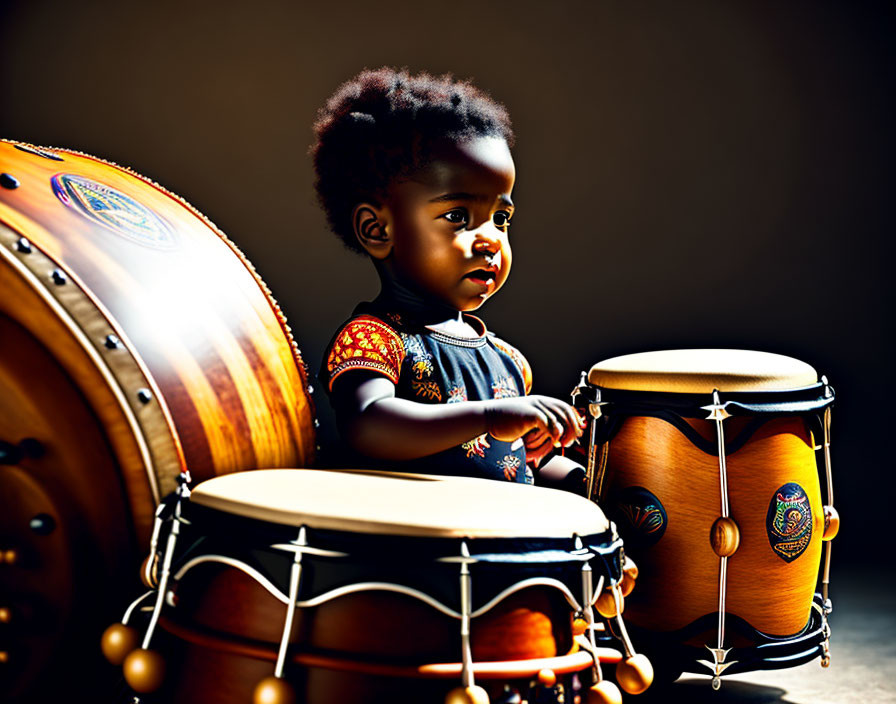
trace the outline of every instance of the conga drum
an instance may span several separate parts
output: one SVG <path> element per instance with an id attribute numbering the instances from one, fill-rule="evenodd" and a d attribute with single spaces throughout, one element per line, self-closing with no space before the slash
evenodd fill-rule
<path id="1" fill-rule="evenodd" d="M 640 571 L 638 589 L 627 599 L 625 615 L 662 674 L 671 680 L 683 671 L 709 674 L 718 689 L 722 673 L 789 667 L 822 656 L 822 665 L 828 665 L 828 583 L 831 542 L 839 523 L 832 496 L 829 428 L 833 389 L 809 364 L 782 355 L 742 350 L 676 350 L 627 355 L 596 363 L 578 389 L 577 403 L 591 413 L 588 471 L 589 492 L 614 520 Z M 815 593 L 824 542 L 826 552 L 821 594 Z M 825 503 L 819 474 L 824 475 Z"/>
<path id="2" fill-rule="evenodd" d="M 249 262 L 215 226 L 185 202 L 153 182 L 126 169 L 84 154 L 5 141 L 0 142 L 0 508 L 0 618 L 5 635 L 0 644 L 0 700 L 31 691 L 38 674 L 52 668 L 54 678 L 43 678 L 42 685 L 66 685 L 66 673 L 75 672 L 79 683 L 90 681 L 84 660 L 98 656 L 97 641 L 123 596 L 133 594 L 139 551 L 145 551 L 158 501 L 175 488 L 177 475 L 187 466 L 197 481 L 241 469 L 308 466 L 314 455 L 313 415 L 305 366 L 280 309 Z"/>
<path id="3" fill-rule="evenodd" d="M 133 603 L 118 630 L 140 630 L 141 647 L 122 657 L 125 678 L 137 693 L 154 693 L 152 701 L 229 703 L 298 701 L 308 704 L 431 702 L 571 702 L 581 686 L 589 702 L 616 702 L 620 693 L 610 681 L 601 679 L 599 661 L 619 663 L 620 680 L 630 691 L 646 688 L 653 675 L 648 661 L 632 651 L 626 634 L 619 649 L 600 645 L 610 637 L 591 609 L 606 587 L 623 579 L 622 543 L 596 503 L 566 492 L 478 479 L 348 470 L 261 470 L 212 478 L 181 494 L 170 508 L 159 545 L 165 545 L 158 587 Z M 143 603 L 156 604 L 146 627 L 136 615 Z M 619 616 L 612 632 L 625 632 Z"/>

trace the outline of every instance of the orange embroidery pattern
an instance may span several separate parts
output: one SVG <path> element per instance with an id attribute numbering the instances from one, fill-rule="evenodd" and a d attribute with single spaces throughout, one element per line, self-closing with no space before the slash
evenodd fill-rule
<path id="1" fill-rule="evenodd" d="M 343 372 L 353 369 L 365 369 L 380 372 L 386 376 L 394 383 L 398 382 L 401 365 L 405 354 L 404 347 L 398 334 L 384 322 L 371 316 L 362 315 L 349 322 L 337 335 L 329 352 L 326 365 L 331 390 L 334 380 Z"/>
<path id="2" fill-rule="evenodd" d="M 485 457 L 485 449 L 490 448 L 490 445 L 487 439 L 487 434 L 483 434 L 463 444 L 462 447 L 466 452 L 466 457 L 469 458 L 473 456 Z"/>
<path id="3" fill-rule="evenodd" d="M 410 383 L 416 395 L 428 400 L 436 401 L 440 403 L 442 400 L 442 395 L 441 390 L 437 382 L 433 380 L 419 380 L 415 379 Z"/>

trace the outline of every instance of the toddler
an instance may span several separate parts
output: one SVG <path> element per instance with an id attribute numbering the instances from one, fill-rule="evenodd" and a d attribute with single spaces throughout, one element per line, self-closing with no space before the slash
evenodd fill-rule
<path id="1" fill-rule="evenodd" d="M 328 345 L 321 371 L 343 437 L 366 465 L 408 471 L 462 475 L 583 490 L 582 466 L 554 453 L 554 448 L 572 444 L 582 433 L 583 421 L 572 406 L 555 398 L 529 394 L 532 382 L 529 364 L 517 349 L 490 333 L 473 313 L 505 284 L 513 261 L 509 235 L 515 208 L 511 197 L 516 171 L 510 150 L 514 138 L 506 110 L 468 82 L 384 68 L 363 72 L 339 88 L 319 114 L 313 151 L 317 193 L 332 228 L 349 249 L 368 256 L 379 276 L 382 289 L 374 301 L 360 304 Z"/>

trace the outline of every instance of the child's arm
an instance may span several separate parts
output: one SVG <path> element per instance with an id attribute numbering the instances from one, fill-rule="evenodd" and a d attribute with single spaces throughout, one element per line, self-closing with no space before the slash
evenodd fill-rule
<path id="1" fill-rule="evenodd" d="M 368 456 L 384 459 L 409 460 L 436 453 L 468 441 L 486 432 L 499 440 L 514 441 L 532 431 L 542 431 L 544 438 L 550 438 L 550 444 L 570 445 L 582 433 L 582 421 L 574 408 L 565 402 L 546 396 L 531 396 L 447 404 L 425 404 L 395 397 L 395 384 L 380 374 L 359 370 L 339 376 L 333 383 L 332 400 L 342 434 L 357 451 Z"/>

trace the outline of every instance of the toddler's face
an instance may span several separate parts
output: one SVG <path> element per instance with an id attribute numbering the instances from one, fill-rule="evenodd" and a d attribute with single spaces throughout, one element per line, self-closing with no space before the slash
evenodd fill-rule
<path id="1" fill-rule="evenodd" d="M 507 143 L 499 137 L 477 137 L 461 142 L 445 141 L 434 148 L 432 161 L 409 179 L 395 183 L 390 189 L 386 204 L 391 214 L 393 248 L 390 263 L 393 274 L 404 284 L 429 298 L 433 298 L 460 311 L 474 310 L 504 285 L 511 267 L 511 249 L 508 237 L 508 225 L 514 209 L 510 198 L 515 178 L 514 164 Z"/>

